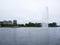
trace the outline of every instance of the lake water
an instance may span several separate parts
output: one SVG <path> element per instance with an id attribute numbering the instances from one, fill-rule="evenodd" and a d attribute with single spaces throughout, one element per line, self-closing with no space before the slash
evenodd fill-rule
<path id="1" fill-rule="evenodd" d="M 60 45 L 60 27 L 56 28 L 58 27 L 54 28 L 31 28 L 33 27 L 29 28 L 30 27 L 26 28 L 27 27 L 23 28 L 0 28 L 0 45 Z"/>

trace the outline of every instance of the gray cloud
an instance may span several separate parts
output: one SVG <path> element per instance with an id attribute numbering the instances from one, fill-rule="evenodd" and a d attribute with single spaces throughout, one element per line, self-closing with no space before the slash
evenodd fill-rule
<path id="1" fill-rule="evenodd" d="M 49 9 L 48 12 L 49 13 L 48 18 L 49 22 L 55 22 L 59 23 L 60 21 L 59 22 L 60 16 L 60 4 L 59 6 L 60 2 L 59 4 L 60 1 L 58 0 L 4 0 L 0 1 L 1 2 L 0 5 L 1 6 L 0 9 L 0 20 L 8 20 L 17 19 L 18 21 L 18 23 L 23 23 L 32 21 L 30 22 L 45 22 L 47 19 L 47 17 L 46 12 L 47 14 L 46 9 L 47 4 Z"/>

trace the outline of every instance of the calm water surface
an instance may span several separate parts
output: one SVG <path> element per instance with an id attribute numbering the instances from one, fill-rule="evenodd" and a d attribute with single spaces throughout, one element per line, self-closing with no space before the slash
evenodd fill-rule
<path id="1" fill-rule="evenodd" d="M 58 28 L 34 28 L 30 27 L 32 28 L 0 28 L 0 45 L 60 45 L 60 27 Z"/>

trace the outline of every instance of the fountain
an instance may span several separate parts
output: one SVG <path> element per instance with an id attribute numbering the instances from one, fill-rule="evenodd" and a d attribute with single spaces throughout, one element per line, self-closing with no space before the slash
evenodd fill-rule
<path id="1" fill-rule="evenodd" d="M 46 6 L 46 16 L 45 20 L 47 20 L 43 23 L 42 24 L 43 27 L 48 27 L 48 6 Z"/>
<path id="2" fill-rule="evenodd" d="M 48 28 L 48 23 L 42 23 L 42 26 L 46 28 L 47 26 Z"/>

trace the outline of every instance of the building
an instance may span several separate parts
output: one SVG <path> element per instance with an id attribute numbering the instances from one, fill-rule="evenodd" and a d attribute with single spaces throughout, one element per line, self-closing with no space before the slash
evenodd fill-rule
<path id="1" fill-rule="evenodd" d="M 0 21 L 0 28 L 1 26 L 3 23 L 4 22 Z"/>
<path id="2" fill-rule="evenodd" d="M 13 25 L 12 21 L 0 21 L 0 27 L 5 24 L 11 25 L 12 23 Z"/>
<path id="3" fill-rule="evenodd" d="M 3 21 L 3 24 L 12 24 L 12 21 Z"/>
<path id="4" fill-rule="evenodd" d="M 17 20 L 13 20 L 13 25 L 17 25 Z"/>

